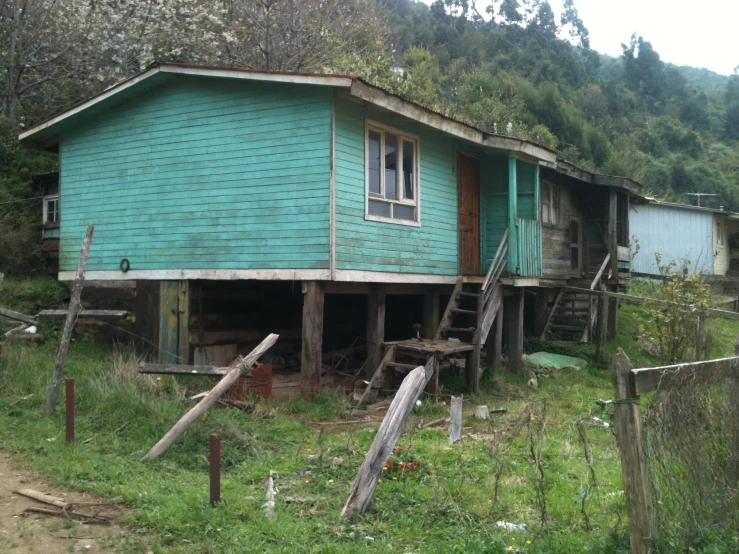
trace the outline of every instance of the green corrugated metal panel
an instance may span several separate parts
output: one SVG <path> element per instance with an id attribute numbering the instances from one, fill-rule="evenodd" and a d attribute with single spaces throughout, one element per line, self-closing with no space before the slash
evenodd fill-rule
<path id="1" fill-rule="evenodd" d="M 538 166 L 517 160 L 516 168 L 517 176 L 516 180 L 517 186 L 517 217 L 532 220 L 538 219 L 537 215 L 538 209 L 536 201 L 537 193 L 537 189 L 536 185 L 537 181 Z"/>
<path id="2" fill-rule="evenodd" d="M 454 141 L 440 133 L 373 112 L 368 112 L 358 104 L 337 99 L 335 105 L 336 123 L 335 127 L 336 159 L 336 268 L 342 270 L 357 270 L 448 275 L 456 275 L 458 270 L 457 179 Z M 420 137 L 421 223 L 420 227 L 365 220 L 365 118 L 395 127 Z"/>
<path id="3" fill-rule="evenodd" d="M 519 272 L 520 259 L 519 261 L 520 250 L 518 240 L 518 227 L 517 223 L 518 201 L 518 192 L 517 187 L 518 183 L 517 172 L 517 161 L 514 157 L 509 157 L 508 162 L 509 197 L 508 208 L 509 236 L 508 263 L 508 271 L 516 276 Z"/>
<path id="4" fill-rule="evenodd" d="M 481 230 L 484 246 L 482 260 L 483 272 L 488 269 L 496 252 L 504 233 L 508 226 L 508 188 L 509 184 L 508 175 L 508 158 L 501 156 L 485 155 L 482 160 L 481 195 L 481 209 L 482 217 Z"/>
<path id="5" fill-rule="evenodd" d="M 61 152 L 62 214 L 60 270 L 75 270 L 79 243 L 87 224 L 96 224 L 88 270 L 118 270 L 121 258 L 129 258 L 132 269 L 308 269 L 329 267 L 329 203 L 331 114 L 331 90 L 319 87 L 206 79 L 191 77 L 176 79 L 92 117 L 63 134 Z"/>
<path id="6" fill-rule="evenodd" d="M 525 277 L 538 277 L 542 275 L 542 226 L 540 221 L 531 220 L 518 218 L 516 221 L 518 240 L 518 275 Z"/>

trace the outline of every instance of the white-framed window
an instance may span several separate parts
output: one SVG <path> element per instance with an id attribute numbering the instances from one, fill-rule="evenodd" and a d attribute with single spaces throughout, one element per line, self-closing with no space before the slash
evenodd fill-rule
<path id="1" fill-rule="evenodd" d="M 59 195 L 50 195 L 43 198 L 43 224 L 52 223 L 59 223 Z"/>
<path id="2" fill-rule="evenodd" d="M 540 192 L 540 210 L 542 224 L 558 225 L 560 220 L 560 204 L 561 190 L 559 186 L 546 181 L 542 181 Z"/>
<path id="3" fill-rule="evenodd" d="M 419 137 L 376 122 L 367 121 L 365 131 L 366 219 L 409 225 L 420 225 L 420 168 Z"/>

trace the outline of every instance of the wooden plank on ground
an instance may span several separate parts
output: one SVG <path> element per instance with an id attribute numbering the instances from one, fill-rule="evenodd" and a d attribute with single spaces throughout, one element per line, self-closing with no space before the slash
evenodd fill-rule
<path id="1" fill-rule="evenodd" d="M 37 320 L 31 316 L 24 314 L 5 308 L 0 307 L 0 315 L 26 324 L 35 325 L 37 322 Z"/>
<path id="2" fill-rule="evenodd" d="M 643 395 L 656 390 L 662 390 L 686 386 L 690 386 L 709 383 L 713 381 L 732 376 L 735 377 L 739 376 L 739 357 L 726 358 L 645 369 L 636 369 L 631 372 L 631 378 L 634 384 L 636 395 Z"/>
<path id="3" fill-rule="evenodd" d="M 356 513 L 364 513 L 370 505 L 383 469 L 392 452 L 399 437 L 403 430 L 414 405 L 419 396 L 432 376 L 435 360 L 431 358 L 424 369 L 421 365 L 415 369 L 404 379 L 389 408 L 376 435 L 368 453 L 361 466 L 341 515 L 346 516 L 351 516 Z"/>
<path id="4" fill-rule="evenodd" d="M 146 374 L 184 375 L 191 375 L 214 376 L 227 374 L 232 368 L 211 366 L 200 366 L 180 364 L 157 364 L 141 363 L 139 373 Z"/>
<path id="5" fill-rule="evenodd" d="M 449 430 L 449 434 L 450 446 L 462 440 L 462 426 L 463 404 L 463 396 L 451 396 L 451 403 L 450 419 Z"/>
<path id="6" fill-rule="evenodd" d="M 92 318 L 99 317 L 124 318 L 128 316 L 129 312 L 124 310 L 101 310 L 93 309 L 87 310 L 83 309 L 78 312 L 78 318 L 84 318 L 88 317 Z M 40 318 L 49 317 L 49 318 L 56 317 L 66 317 L 69 310 L 43 310 L 38 313 L 36 317 Z"/>

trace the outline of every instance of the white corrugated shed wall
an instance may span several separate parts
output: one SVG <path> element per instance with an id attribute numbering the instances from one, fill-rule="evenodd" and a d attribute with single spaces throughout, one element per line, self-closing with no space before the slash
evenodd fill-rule
<path id="1" fill-rule="evenodd" d="M 632 263 L 632 272 L 659 275 L 655 253 L 662 253 L 662 264 L 674 260 L 690 260 L 690 272 L 702 271 L 713 275 L 713 213 L 672 207 L 649 204 L 650 205 L 630 205 L 630 234 L 638 240 L 639 250 Z M 631 242 L 632 255 L 636 247 L 636 242 L 632 237 Z"/>

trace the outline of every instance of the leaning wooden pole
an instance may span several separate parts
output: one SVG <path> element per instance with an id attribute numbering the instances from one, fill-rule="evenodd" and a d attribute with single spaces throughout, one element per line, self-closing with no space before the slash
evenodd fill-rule
<path id="1" fill-rule="evenodd" d="M 384 466 L 389 458 L 402 431 L 417 399 L 433 375 L 436 361 L 432 355 L 425 368 L 420 366 L 411 371 L 404 379 L 389 408 L 376 435 L 371 447 L 361 466 L 341 515 L 350 516 L 356 513 L 364 513 L 370 505 Z"/>
<path id="2" fill-rule="evenodd" d="M 270 334 L 261 344 L 245 357 L 241 358 L 238 362 L 208 394 L 194 407 L 181 418 L 149 452 L 145 455 L 143 459 L 155 458 L 161 455 L 202 415 L 217 402 L 220 397 L 244 374 L 249 375 L 251 369 L 260 357 L 275 344 L 280 335 Z"/>
<path id="3" fill-rule="evenodd" d="M 632 554 L 647 554 L 650 550 L 650 545 L 653 538 L 653 512 L 647 464 L 647 448 L 643 425 L 640 401 L 635 389 L 634 379 L 630 376 L 633 366 L 624 352 L 619 347 L 610 367 L 616 403 L 615 414 L 615 430 L 621 454 L 623 483 L 629 522 L 630 545 Z"/>
<path id="4" fill-rule="evenodd" d="M 80 308 L 80 303 L 86 268 L 94 229 L 94 225 L 88 225 L 83 242 L 80 253 L 69 305 L 62 337 L 56 358 L 55 367 L 45 409 L 45 416 L 51 416 L 55 410 L 62 380 L 72 331 Z"/>

